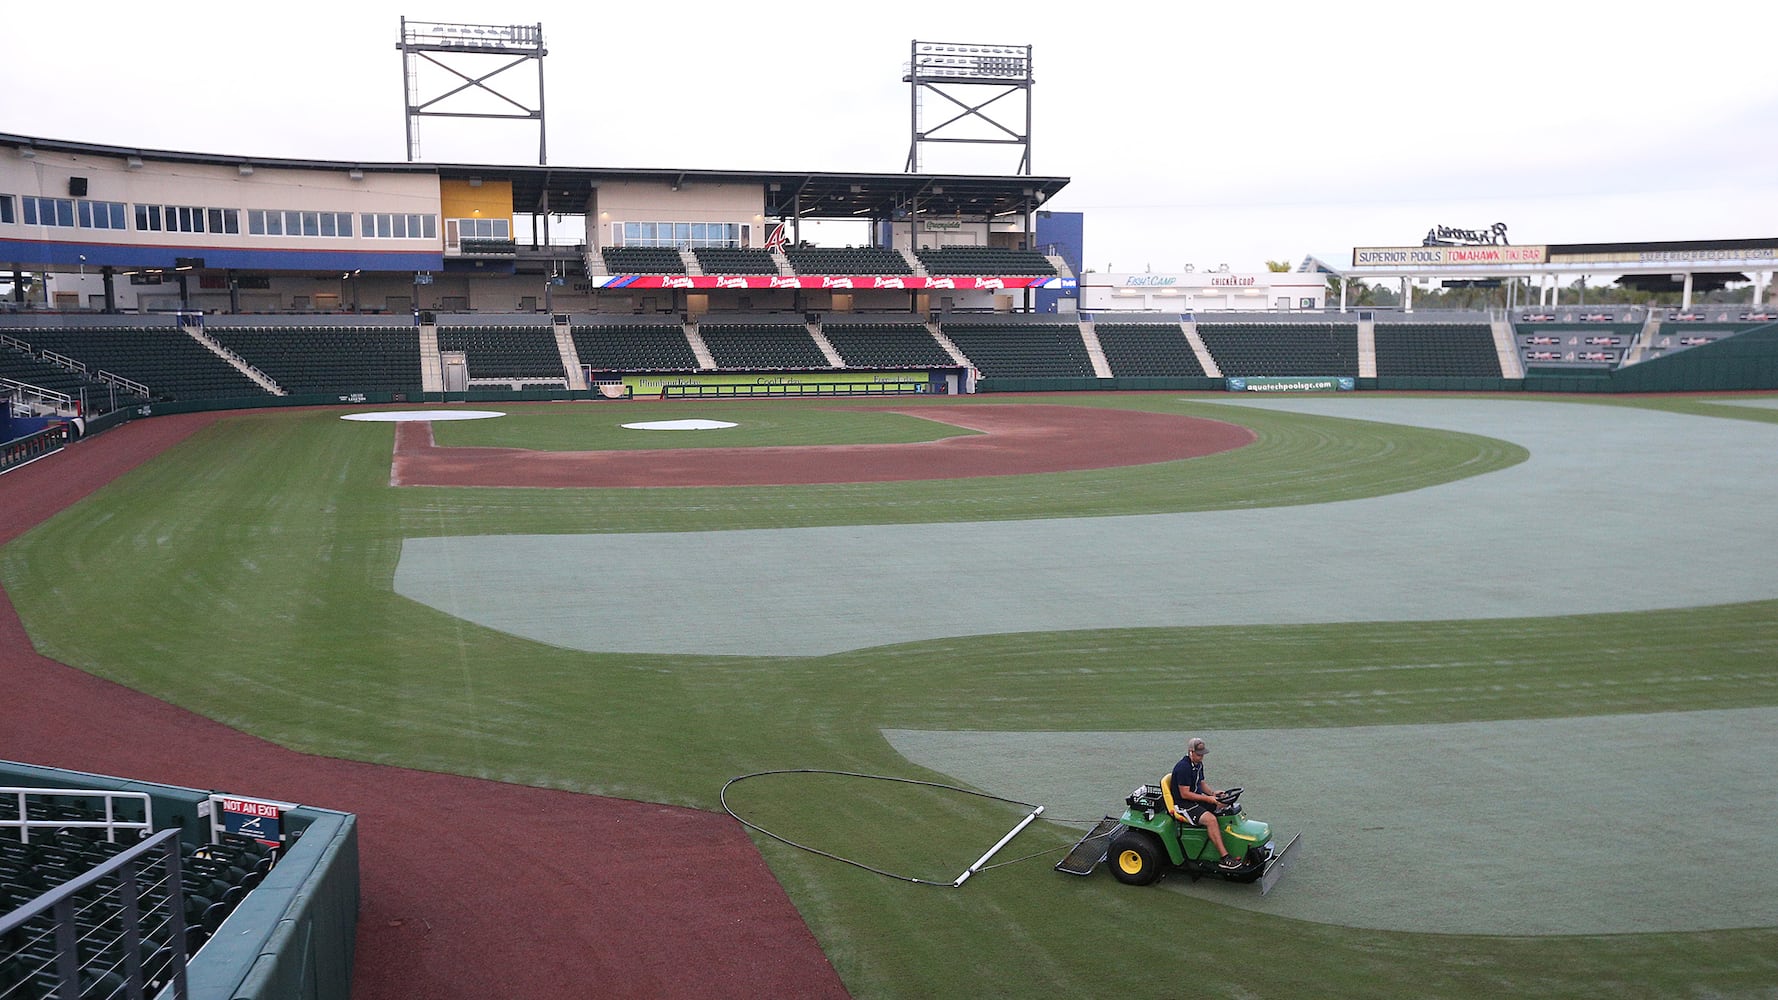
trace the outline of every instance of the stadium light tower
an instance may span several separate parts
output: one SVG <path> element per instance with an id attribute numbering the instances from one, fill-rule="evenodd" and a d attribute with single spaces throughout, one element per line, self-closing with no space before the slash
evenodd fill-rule
<path id="1" fill-rule="evenodd" d="M 536 120 L 539 127 L 539 165 L 547 164 L 544 101 L 543 57 L 547 55 L 541 25 L 484 25 L 410 21 L 402 16 L 399 49 L 403 54 L 407 157 L 411 163 L 421 156 L 416 119 L 428 116 L 466 118 Z M 537 62 L 536 108 L 488 84 L 491 78 L 530 61 Z M 422 61 L 437 67 L 455 79 L 443 79 L 435 96 L 423 97 L 420 74 Z M 496 110 L 464 110 L 464 101 L 478 90 L 497 99 L 490 106 Z M 472 77 L 471 73 L 491 65 L 489 57 L 507 60 L 491 70 Z M 439 105 L 451 98 L 459 98 L 448 110 Z"/>
<path id="2" fill-rule="evenodd" d="M 1022 151 L 1017 174 L 1032 174 L 1031 148 L 1032 46 L 930 42 L 913 41 L 905 81 L 910 84 L 911 136 L 906 172 L 920 173 L 920 150 L 924 143 L 964 143 L 1020 146 Z M 923 94 L 927 90 L 961 109 L 939 124 L 926 128 Z M 1023 106 L 1023 129 L 995 117 L 1002 109 L 989 107 L 1011 95 L 1020 95 Z M 969 100 L 983 88 L 992 88 L 997 92 L 973 104 Z M 986 125 L 971 136 L 957 135 L 965 125 Z M 977 88 L 966 98 L 950 91 L 967 87 Z"/>

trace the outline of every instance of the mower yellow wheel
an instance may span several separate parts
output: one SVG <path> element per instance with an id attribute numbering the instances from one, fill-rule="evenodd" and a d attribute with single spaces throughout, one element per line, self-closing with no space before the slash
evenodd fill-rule
<path id="1" fill-rule="evenodd" d="M 1160 878 L 1163 855 L 1161 843 L 1155 835 L 1147 831 L 1125 828 L 1114 837 L 1107 851 L 1112 873 L 1119 882 L 1135 885 L 1148 885 Z"/>

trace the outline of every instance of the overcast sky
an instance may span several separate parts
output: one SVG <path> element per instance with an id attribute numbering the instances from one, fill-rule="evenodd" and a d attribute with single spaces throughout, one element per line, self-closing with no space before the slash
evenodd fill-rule
<path id="1" fill-rule="evenodd" d="M 0 64 L 0 130 L 49 138 L 222 154 L 401 162 L 406 159 L 399 20 L 544 25 L 548 162 L 569 166 L 901 172 L 909 153 L 910 87 L 901 80 L 912 40 L 1034 45 L 1033 173 L 1073 179 L 1048 209 L 1085 212 L 1086 266 L 1096 269 L 1175 271 L 1187 264 L 1248 270 L 1314 253 L 1348 263 L 1352 246 L 1415 244 L 1435 223 L 1474 229 L 1505 221 L 1514 243 L 1778 237 L 1778 1 L 1660 4 L 1540 2 L 1059 4 L 775 2 L 416 4 L 89 3 L 29 4 L 7 10 L 8 49 Z M 535 124 L 430 118 L 420 121 L 423 161 L 536 163 Z M 922 167 L 930 172 L 1016 173 L 1017 147 L 925 146 Z M 534 63 L 490 80 L 522 103 L 536 103 Z M 995 103 L 999 119 L 1019 128 L 1024 111 L 1015 94 Z M 927 92 L 929 128 L 949 103 Z M 423 99 L 442 94 L 437 75 L 422 79 Z M 982 101 L 996 91 L 972 86 L 952 93 Z M 475 75 L 502 64 L 452 61 Z M 451 109 L 486 110 L 464 96 Z"/>

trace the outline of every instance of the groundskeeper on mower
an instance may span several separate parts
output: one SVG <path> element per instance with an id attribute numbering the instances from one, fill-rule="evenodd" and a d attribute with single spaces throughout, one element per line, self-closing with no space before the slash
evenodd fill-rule
<path id="1" fill-rule="evenodd" d="M 1219 792 L 1216 814 L 1225 846 L 1241 865 L 1225 869 L 1205 829 L 1190 822 L 1174 793 L 1171 772 L 1156 785 L 1141 785 L 1126 797 L 1126 809 L 1121 818 L 1106 817 L 1085 836 L 1056 867 L 1058 871 L 1088 876 L 1101 860 L 1109 860 L 1113 876 L 1125 884 L 1149 885 L 1173 870 L 1188 873 L 1194 881 L 1206 875 L 1240 883 L 1258 883 L 1262 894 L 1269 892 L 1294 863 L 1300 832 L 1281 849 L 1275 849 L 1270 825 L 1244 816 L 1239 800 L 1244 789 L 1237 787 Z"/>

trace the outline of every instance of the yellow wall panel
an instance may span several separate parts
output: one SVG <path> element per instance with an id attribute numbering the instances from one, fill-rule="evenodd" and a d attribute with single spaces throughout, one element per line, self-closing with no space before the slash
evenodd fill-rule
<path id="1" fill-rule="evenodd" d="M 510 181 L 484 180 L 480 186 L 472 187 L 467 180 L 440 179 L 441 214 L 445 218 L 489 218 L 510 219 L 513 214 L 513 195 Z"/>

